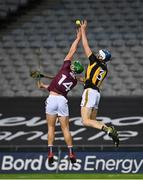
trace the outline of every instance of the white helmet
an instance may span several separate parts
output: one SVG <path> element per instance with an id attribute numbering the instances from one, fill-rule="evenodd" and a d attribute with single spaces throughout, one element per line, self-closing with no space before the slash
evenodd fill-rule
<path id="1" fill-rule="evenodd" d="M 103 59 L 105 62 L 109 61 L 111 57 L 111 53 L 107 50 L 99 50 L 99 54 Z"/>

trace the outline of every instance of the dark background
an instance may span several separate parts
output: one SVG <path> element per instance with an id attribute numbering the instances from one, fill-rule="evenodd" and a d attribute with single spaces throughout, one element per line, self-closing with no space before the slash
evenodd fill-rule
<path id="1" fill-rule="evenodd" d="M 43 120 L 45 120 L 45 98 L 0 98 L 0 112 L 2 115 L 0 118 L 0 120 L 5 118 L 12 117 L 25 117 L 27 122 L 34 117 L 39 117 Z M 143 111 L 142 109 L 143 105 L 143 97 L 135 97 L 131 98 L 127 97 L 103 97 L 100 104 L 99 109 L 98 116 L 103 117 L 108 117 L 112 119 L 107 125 L 111 125 L 115 118 L 122 118 L 135 116 L 138 117 L 138 116 L 143 117 Z M 73 131 L 79 130 L 81 128 L 85 128 L 85 131 L 83 131 L 77 135 L 73 137 L 75 146 L 90 146 L 95 147 L 100 146 L 98 147 L 105 146 L 113 146 L 112 141 L 107 139 L 104 139 L 103 136 L 95 140 L 89 141 L 89 138 L 100 132 L 99 130 L 88 127 L 80 126 L 76 126 L 72 121 L 70 124 L 70 130 Z M 43 139 L 42 141 L 40 137 L 30 141 L 25 140 L 32 135 L 28 134 L 14 139 L 10 141 L 1 140 L 0 143 L 1 147 L 9 147 L 9 146 L 13 147 L 24 146 L 24 147 L 31 146 L 39 147 L 39 144 L 42 148 L 47 146 L 47 141 Z M 132 137 L 127 140 L 121 142 L 121 147 L 127 147 L 132 146 L 130 147 L 138 146 L 142 147 L 143 143 L 142 139 L 143 135 L 142 127 L 142 123 L 136 125 L 120 126 L 115 126 L 119 132 L 123 131 L 127 134 L 129 134 L 125 131 L 135 131 L 139 133 L 136 137 Z M 27 132 L 34 131 L 39 131 L 43 132 L 43 135 L 47 133 L 47 127 L 46 123 L 38 126 L 29 127 L 25 125 L 5 127 L 0 127 L 1 133 L 4 131 L 9 131 L 13 134 L 19 131 L 23 131 Z M 69 97 L 70 118 L 76 117 L 80 117 L 80 102 L 81 98 L 79 96 L 78 98 L 74 97 Z M 55 145 L 60 145 L 65 146 L 64 140 L 55 140 Z M 56 127 L 56 131 L 61 132 L 58 134 L 56 134 L 56 137 L 63 137 L 61 131 L 60 126 Z M 81 140 L 75 140 L 76 137 L 82 137 Z M 127 122 L 135 122 L 137 121 L 132 119 Z"/>

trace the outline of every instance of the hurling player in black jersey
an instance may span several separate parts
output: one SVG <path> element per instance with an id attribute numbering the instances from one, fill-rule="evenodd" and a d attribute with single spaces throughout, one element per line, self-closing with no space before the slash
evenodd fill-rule
<path id="1" fill-rule="evenodd" d="M 99 50 L 97 54 L 94 54 L 90 48 L 88 42 L 86 33 L 87 25 L 87 21 L 85 20 L 83 21 L 82 21 L 80 25 L 82 36 L 82 43 L 85 53 L 85 54 L 89 60 L 89 63 L 86 72 L 84 82 L 84 91 L 82 96 L 81 107 L 81 114 L 83 122 L 84 125 L 87 126 L 91 127 L 96 128 L 105 132 L 112 138 L 114 143 L 117 148 L 119 144 L 119 141 L 118 134 L 116 130 L 113 126 L 109 127 L 102 122 L 99 122 L 96 118 L 99 103 L 100 99 L 100 87 L 107 74 L 108 71 L 106 62 L 110 61 L 111 55 L 111 53 L 107 50 L 101 49 L 103 50 Z"/>

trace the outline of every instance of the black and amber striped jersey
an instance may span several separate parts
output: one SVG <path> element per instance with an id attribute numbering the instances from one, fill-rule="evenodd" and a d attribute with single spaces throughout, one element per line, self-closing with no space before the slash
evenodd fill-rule
<path id="1" fill-rule="evenodd" d="M 88 88 L 97 89 L 99 91 L 100 86 L 102 83 L 107 74 L 108 70 L 107 69 L 107 65 L 96 58 L 96 57 L 93 53 L 89 56 L 89 60 L 90 62 L 87 68 L 85 75 L 84 87 L 85 89 Z"/>

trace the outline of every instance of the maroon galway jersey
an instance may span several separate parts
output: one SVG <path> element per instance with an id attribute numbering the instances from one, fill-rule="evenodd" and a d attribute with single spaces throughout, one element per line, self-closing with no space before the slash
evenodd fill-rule
<path id="1" fill-rule="evenodd" d="M 65 62 L 64 60 L 64 63 L 62 67 L 58 73 L 51 82 L 48 88 L 49 91 L 53 91 L 57 93 L 61 94 L 66 97 L 68 92 L 75 86 L 76 86 L 77 82 L 77 80 L 75 74 L 71 71 L 70 66 L 71 66 L 71 62 L 70 60 L 66 60 Z"/>

